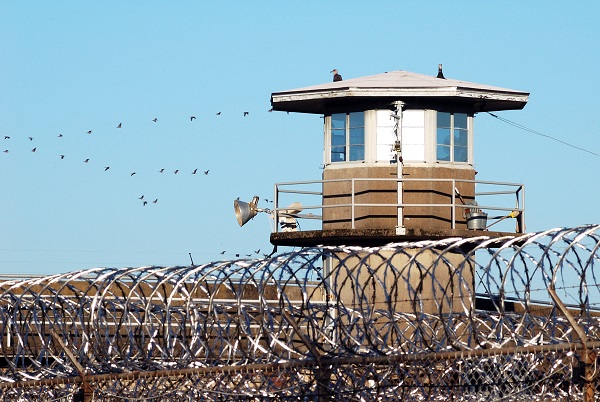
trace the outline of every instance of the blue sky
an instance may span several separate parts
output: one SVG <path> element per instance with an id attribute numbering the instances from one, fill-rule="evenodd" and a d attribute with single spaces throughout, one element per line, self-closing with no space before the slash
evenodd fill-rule
<path id="1" fill-rule="evenodd" d="M 109 1 L 103 2 L 4 2 L 0 7 L 0 149 L 10 151 L 0 153 L 0 273 L 46 274 L 101 266 L 188 265 L 190 252 L 197 263 L 271 251 L 269 221 L 264 215 L 240 229 L 233 214 L 233 199 L 271 198 L 275 182 L 321 179 L 322 121 L 319 116 L 269 113 L 271 93 L 331 81 L 330 69 L 337 68 L 346 79 L 397 70 L 436 75 L 438 63 L 443 63 L 446 77 L 531 92 L 530 101 L 523 111 L 502 112 L 500 116 L 550 136 L 600 154 L 598 96 L 600 92 L 598 2 L 582 2 L 577 6 L 560 1 L 532 2 L 505 1 L 417 2 L 400 1 L 208 2 Z M 599 222 L 597 174 L 600 158 L 480 114 L 475 121 L 475 156 L 479 179 L 525 183 L 528 231 Z"/>

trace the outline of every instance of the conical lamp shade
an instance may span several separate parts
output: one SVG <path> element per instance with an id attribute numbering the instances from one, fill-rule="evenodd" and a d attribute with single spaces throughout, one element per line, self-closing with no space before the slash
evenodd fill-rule
<path id="1" fill-rule="evenodd" d="M 239 200 L 234 200 L 234 208 L 237 220 L 239 225 L 242 226 L 250 220 L 255 216 L 256 216 L 257 212 L 250 204 Z"/>

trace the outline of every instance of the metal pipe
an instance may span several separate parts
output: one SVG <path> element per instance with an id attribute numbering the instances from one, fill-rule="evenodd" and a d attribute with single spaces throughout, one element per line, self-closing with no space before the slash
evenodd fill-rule
<path id="1" fill-rule="evenodd" d="M 394 150 L 396 154 L 397 176 L 397 218 L 396 235 L 405 235 L 406 233 L 403 220 L 403 172 L 402 143 L 402 117 L 404 102 L 400 101 L 396 101 L 394 104 L 395 111 L 391 116 L 396 120 L 394 128 L 394 132 L 396 140 L 394 146 Z"/>

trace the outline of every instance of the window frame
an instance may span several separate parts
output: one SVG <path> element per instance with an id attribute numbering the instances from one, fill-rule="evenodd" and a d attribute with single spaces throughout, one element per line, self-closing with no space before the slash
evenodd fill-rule
<path id="1" fill-rule="evenodd" d="M 459 112 L 439 110 L 435 112 L 433 132 L 433 158 L 436 163 L 450 164 L 473 165 L 473 114 L 463 112 Z M 440 128 L 438 125 L 440 112 L 449 115 L 450 119 L 449 127 L 442 127 L 448 129 L 449 144 L 441 144 L 438 140 L 438 131 Z M 464 131 L 467 137 L 465 146 L 466 150 L 466 160 L 456 161 L 455 149 L 460 146 L 455 143 L 455 135 L 458 130 Z M 458 114 L 466 116 L 466 128 L 456 126 L 455 121 L 455 115 Z M 438 149 L 441 146 L 447 146 L 449 150 L 448 160 L 439 158 Z"/>
<path id="2" fill-rule="evenodd" d="M 325 116 L 325 158 L 326 164 L 359 163 L 365 162 L 367 157 L 367 148 L 366 144 L 367 140 L 367 117 L 365 111 L 357 111 L 353 112 L 349 112 L 333 113 Z M 342 130 L 333 128 L 334 116 L 344 115 L 344 140 L 343 144 L 333 144 L 334 138 L 336 138 L 335 133 Z M 344 151 L 344 160 L 333 160 L 333 149 L 343 147 Z M 352 115 L 360 115 L 362 116 L 362 126 L 351 126 Z M 355 143 L 354 130 L 362 128 L 362 143 Z M 351 159 L 353 148 L 361 150 L 362 150 L 362 158 L 358 159 Z"/>

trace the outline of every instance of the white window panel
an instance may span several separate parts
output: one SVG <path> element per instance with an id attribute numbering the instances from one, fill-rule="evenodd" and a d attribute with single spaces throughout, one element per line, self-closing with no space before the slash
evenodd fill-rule
<path id="1" fill-rule="evenodd" d="M 402 151 L 404 161 L 415 162 L 423 162 L 426 160 L 425 155 L 425 144 L 407 144 L 403 146 L 403 153 Z"/>
<path id="2" fill-rule="evenodd" d="M 403 123 L 403 127 L 417 127 L 424 128 L 425 119 L 423 110 L 407 110 L 403 112 L 402 119 Z"/>
<path id="3" fill-rule="evenodd" d="M 377 147 L 377 161 L 388 161 L 395 160 L 395 154 L 392 150 L 392 144 L 378 144 Z"/>
<path id="4" fill-rule="evenodd" d="M 403 127 L 402 134 L 402 139 L 403 145 L 413 144 L 424 145 L 425 143 L 425 132 L 423 127 Z"/>

